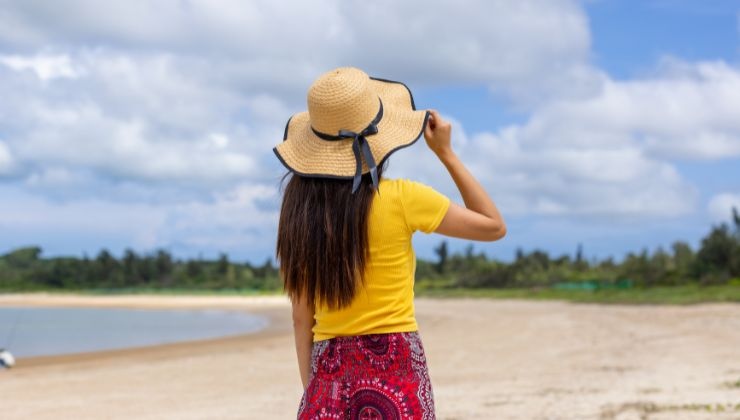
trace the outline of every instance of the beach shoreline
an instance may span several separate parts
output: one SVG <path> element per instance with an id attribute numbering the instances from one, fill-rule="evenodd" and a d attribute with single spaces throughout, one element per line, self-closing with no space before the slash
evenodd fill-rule
<path id="1" fill-rule="evenodd" d="M 22 293 L 0 294 L 0 307 L 18 306 L 33 307 L 69 307 L 147 309 L 216 309 L 242 311 L 267 318 L 267 325 L 258 331 L 215 338 L 180 341 L 161 344 L 51 355 L 24 357 L 16 358 L 16 366 L 12 369 L 27 368 L 60 364 L 86 363 L 92 360 L 115 359 L 123 357 L 156 358 L 168 355 L 198 352 L 202 353 L 243 342 L 245 340 L 259 340 L 285 333 L 286 313 L 289 303 L 287 297 L 274 295 L 266 296 L 211 296 L 147 295 L 134 294 L 128 295 L 92 295 L 40 292 L 42 293 Z"/>
<path id="2" fill-rule="evenodd" d="M 500 300 L 455 298 L 416 298 L 416 313 L 433 384 L 438 419 L 558 419 L 581 418 L 608 419 L 737 419 L 740 415 L 740 305 L 719 303 L 682 306 L 577 304 L 559 301 Z M 261 331 L 243 335 L 132 348 L 20 359 L 15 368 L 0 372 L 0 395 L 4 395 L 3 419 L 131 419 L 294 419 L 302 390 L 295 357 L 289 301 L 283 296 L 60 295 L 60 294 L 0 294 L 0 305 L 166 308 L 212 308 L 241 310 L 269 318 L 269 325 Z"/>

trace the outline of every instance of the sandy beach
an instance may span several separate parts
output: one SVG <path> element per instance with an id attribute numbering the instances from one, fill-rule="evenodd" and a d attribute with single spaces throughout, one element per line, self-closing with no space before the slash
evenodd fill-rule
<path id="1" fill-rule="evenodd" d="M 740 419 L 740 304 L 707 304 L 687 306 L 625 306 L 506 300 L 417 298 L 417 315 L 428 358 L 439 419 Z M 271 325 L 260 333 L 217 339 L 90 353 L 19 359 L 16 368 L 0 371 L 1 419 L 293 419 L 302 391 L 295 359 L 288 301 L 281 297 L 143 296 L 88 297 L 72 295 L 0 294 L 0 305 L 53 305 L 176 308 L 217 308 L 241 310 L 268 316 Z"/>

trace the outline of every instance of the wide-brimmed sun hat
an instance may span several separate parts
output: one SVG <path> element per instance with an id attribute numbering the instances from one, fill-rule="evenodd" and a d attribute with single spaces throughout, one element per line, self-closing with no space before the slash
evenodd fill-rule
<path id="1" fill-rule="evenodd" d="M 341 67 L 320 75 L 309 88 L 307 99 L 308 110 L 293 115 L 286 125 L 283 142 L 274 147 L 273 151 L 284 166 L 299 176 L 353 179 L 352 193 L 356 191 L 364 173 L 370 172 L 374 187 L 378 187 L 376 168 L 395 151 L 412 144 L 421 137 L 429 114 L 427 110 L 416 110 L 412 94 L 406 85 L 400 82 L 371 77 L 361 70 L 353 67 Z"/>

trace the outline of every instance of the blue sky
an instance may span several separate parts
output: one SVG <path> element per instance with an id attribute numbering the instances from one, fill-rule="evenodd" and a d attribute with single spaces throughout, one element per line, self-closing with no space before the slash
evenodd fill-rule
<path id="1" fill-rule="evenodd" d="M 671 56 L 690 61 L 722 61 L 736 65 L 740 62 L 740 7 L 737 2 L 729 0 L 700 3 L 689 1 L 596 0 L 585 4 L 592 40 L 591 61 L 615 79 L 629 80 L 650 75 L 663 57 Z M 585 229 L 574 221 L 555 220 L 561 225 L 559 229 L 547 228 L 547 235 L 536 240 L 538 229 L 549 221 L 529 217 L 513 219 L 514 231 L 527 232 L 527 236 L 520 238 L 509 236 L 506 241 L 517 245 L 509 246 L 498 244 L 478 247 L 507 259 L 511 257 L 512 250 L 519 246 L 526 250 L 536 247 L 555 253 L 574 253 L 578 243 L 584 244 L 587 254 L 601 258 L 612 254 L 618 258 L 631 251 L 639 252 L 643 247 L 652 250 L 659 246 L 668 249 L 675 240 L 687 241 L 697 248 L 712 223 L 718 223 L 717 219 L 699 210 L 684 217 L 652 220 L 621 225 L 615 230 L 601 220 L 590 223 Z M 437 106 L 449 113 L 454 113 L 468 130 L 487 130 L 492 126 L 526 122 L 529 114 L 509 108 L 505 98 L 494 96 L 483 86 L 425 88 L 416 94 L 421 106 Z M 735 156 L 709 161 L 697 161 L 678 159 L 671 161 L 682 175 L 696 184 L 700 202 L 706 206 L 715 195 L 730 191 L 737 193 L 740 189 L 740 159 Z M 579 236 L 574 238 L 568 233 L 572 230 L 579 231 Z M 460 247 L 466 246 L 464 241 L 453 241 Z"/>
<path id="2" fill-rule="evenodd" d="M 604 68 L 615 78 L 626 78 L 637 77 L 646 72 L 650 72 L 657 60 L 664 55 L 673 55 L 688 60 L 723 60 L 738 63 L 738 3 L 732 0 L 722 0 L 699 2 L 687 0 L 664 1 L 614 0 L 599 0 L 586 4 L 593 41 L 595 63 Z"/>
<path id="3" fill-rule="evenodd" d="M 144 253 L 162 246 L 182 258 L 226 252 L 234 259 L 261 262 L 272 256 L 279 198 L 275 188 L 283 170 L 269 149 L 281 139 L 284 121 L 305 106 L 305 91 L 315 76 L 336 66 L 355 65 L 376 76 L 405 81 L 412 89 L 419 108 L 436 108 L 455 123 L 455 147 L 500 206 L 510 229 L 504 241 L 474 246 L 497 258 L 509 260 L 517 248 L 572 254 L 581 242 L 588 257 L 622 256 L 626 253 L 686 241 L 696 247 L 711 225 L 727 219 L 732 205 L 740 206 L 740 12 L 737 2 L 570 0 L 479 1 L 462 8 L 450 1 L 431 11 L 419 1 L 388 9 L 356 1 L 326 1 L 318 8 L 265 1 L 159 2 L 156 9 L 144 1 L 122 2 L 109 11 L 89 0 L 46 3 L 4 2 L 0 19 L 0 89 L 6 99 L 0 106 L 0 252 L 33 243 L 42 246 L 45 255 L 94 255 L 104 247 L 119 255 L 127 246 Z M 389 176 L 419 179 L 461 202 L 452 182 L 422 142 L 391 157 Z M 418 256 L 431 257 L 442 236 L 418 234 L 415 240 Z M 298 38 L 278 29 L 289 26 L 304 29 Z M 461 250 L 470 242 L 451 239 L 452 249 Z M 351 17 L 354 25 L 337 25 Z"/>

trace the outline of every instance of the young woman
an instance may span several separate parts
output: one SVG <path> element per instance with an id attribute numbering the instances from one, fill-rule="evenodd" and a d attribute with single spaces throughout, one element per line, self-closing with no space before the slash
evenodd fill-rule
<path id="1" fill-rule="evenodd" d="M 277 157 L 289 170 L 281 209 L 276 252 L 285 289 L 292 302 L 295 343 L 300 374 L 305 391 L 298 407 L 298 419 L 435 419 L 433 394 L 413 305 L 413 287 L 416 261 L 411 239 L 415 231 L 490 242 L 504 237 L 506 226 L 493 201 L 452 150 L 450 139 L 451 125 L 435 111 L 416 110 L 410 90 L 403 83 L 374 78 L 355 68 L 338 68 L 320 76 L 308 91 L 308 111 L 293 115 L 286 126 L 283 142 L 273 149 Z M 386 179 L 381 175 L 388 157 L 395 151 L 413 144 L 423 134 L 428 145 L 448 171 L 462 195 L 466 207 L 460 206 L 428 185 L 406 179 Z"/>

